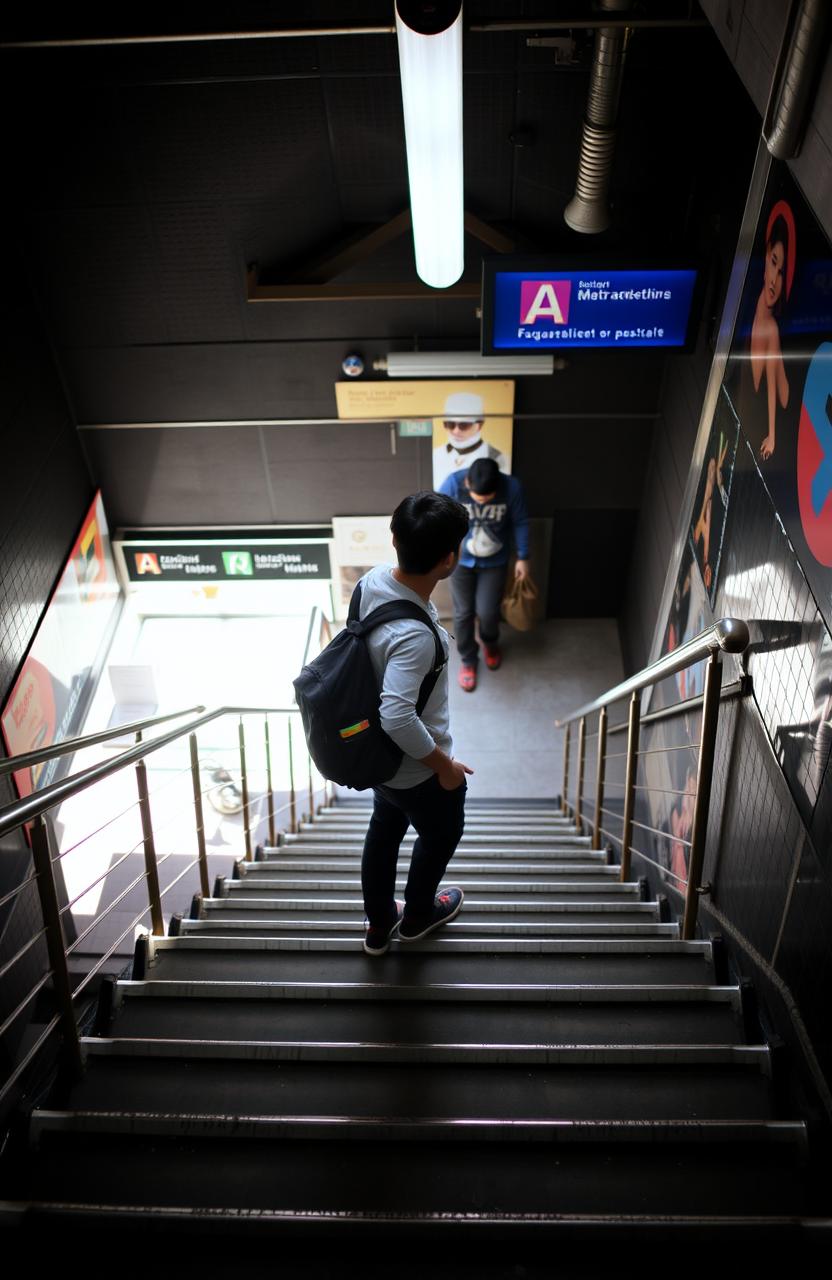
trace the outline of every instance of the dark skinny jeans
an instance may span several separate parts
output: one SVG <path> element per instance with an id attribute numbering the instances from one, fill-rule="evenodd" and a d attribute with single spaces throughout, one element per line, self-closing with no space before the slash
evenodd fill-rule
<path id="1" fill-rule="evenodd" d="M 479 635 L 484 644 L 496 646 L 499 639 L 500 609 L 507 570 L 506 564 L 491 568 L 470 568 L 459 564 L 450 579 L 453 602 L 455 640 L 461 662 L 466 665 L 476 666 L 479 654 L 475 631 L 475 618 L 479 617 Z"/>
<path id="2" fill-rule="evenodd" d="M 362 861 L 362 888 L 367 919 L 371 925 L 383 928 L 395 919 L 395 886 L 397 862 L 400 846 L 410 824 L 417 833 L 404 895 L 407 921 L 423 921 L 430 916 L 438 886 L 463 833 L 466 783 L 452 791 L 441 788 L 436 774 L 416 787 L 401 789 L 384 786 L 374 788 L 374 807 L 365 839 Z"/>

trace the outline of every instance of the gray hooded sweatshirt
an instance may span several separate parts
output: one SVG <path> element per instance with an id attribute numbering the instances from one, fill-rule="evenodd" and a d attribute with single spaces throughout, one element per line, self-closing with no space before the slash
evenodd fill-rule
<path id="1" fill-rule="evenodd" d="M 438 746 L 451 757 L 453 748 L 449 727 L 447 664 L 443 669 L 420 717 L 416 715 L 415 707 L 422 682 L 435 663 L 435 645 L 432 631 L 415 620 L 403 619 L 380 625 L 370 633 L 367 640 L 370 655 L 381 689 L 380 715 L 382 728 L 405 754 L 397 773 L 384 785 L 403 789 L 417 786 L 431 777 L 434 771 L 418 762 Z M 440 624 L 435 606 L 395 579 L 390 565 L 373 567 L 361 580 L 361 619 L 382 604 L 401 599 L 418 604 L 436 624 L 447 657 L 449 650 L 449 635 Z"/>

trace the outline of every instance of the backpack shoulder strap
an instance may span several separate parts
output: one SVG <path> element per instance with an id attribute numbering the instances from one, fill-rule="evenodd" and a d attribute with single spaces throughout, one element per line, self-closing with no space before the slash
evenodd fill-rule
<path id="1" fill-rule="evenodd" d="M 427 626 L 433 634 L 435 649 L 435 659 L 434 670 L 438 673 L 447 662 L 445 653 L 439 633 L 429 613 L 413 602 L 403 600 L 388 602 L 371 611 L 358 625 L 359 630 L 355 627 L 350 628 L 354 633 L 365 635 L 378 626 L 388 622 L 406 619 L 411 619 Z"/>

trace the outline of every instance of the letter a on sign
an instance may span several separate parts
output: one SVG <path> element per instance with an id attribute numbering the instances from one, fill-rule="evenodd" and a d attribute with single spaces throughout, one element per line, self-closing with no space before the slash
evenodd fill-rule
<path id="1" fill-rule="evenodd" d="M 156 554 L 148 552 L 134 553 L 134 555 L 137 571 L 141 576 L 148 573 L 155 575 L 160 575 L 162 571 L 159 565 L 158 558 Z"/>
<path id="2" fill-rule="evenodd" d="M 556 324 L 565 324 L 568 319 L 571 281 L 544 281 L 534 280 L 521 282 L 521 299 L 520 318 L 522 324 L 535 324 L 541 316 L 549 319 Z"/>

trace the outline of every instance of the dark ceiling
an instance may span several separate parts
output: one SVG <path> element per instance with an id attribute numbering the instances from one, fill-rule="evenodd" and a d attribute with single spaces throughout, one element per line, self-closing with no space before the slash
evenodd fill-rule
<path id="1" fill-rule="evenodd" d="M 477 348 L 479 327 L 475 303 L 436 295 L 410 301 L 255 304 L 246 301 L 246 267 L 255 261 L 266 280 L 303 275 L 310 260 L 402 212 L 408 200 L 396 42 L 390 33 L 141 45 L 1 50 L 0 61 L 8 141 L 10 244 L 35 296 L 77 424 L 332 418 L 342 355 L 358 346 L 368 362 L 394 348 Z M 589 248 L 700 254 L 708 283 L 699 344 L 706 346 L 730 263 L 759 127 L 758 118 L 709 25 L 634 28 L 628 47 L 612 180 L 613 228 Z M 231 431 L 84 431 L 88 457 L 116 523 L 326 519 L 334 512 L 390 510 L 394 494 L 424 482 L 423 442 L 411 441 L 392 459 L 385 440 L 325 435 L 333 428 L 297 428 L 295 436 L 239 427 Z M 573 62 L 557 64 L 550 31 L 533 30 L 534 19 L 598 19 L 591 3 L 466 0 L 464 51 L 465 189 L 467 210 L 514 239 L 519 249 L 569 254 L 589 246 L 561 217 L 574 186 L 593 35 L 576 27 Z M 610 352 L 600 361 L 579 352 L 556 377 L 518 380 L 515 455 L 537 516 L 577 509 L 637 512 L 667 358 L 659 354 Z M 194 20 L 193 6 L 83 7 L 46 22 L 18 15 L 2 40 L 102 34 L 184 32 Z M 203 30 L 241 32 L 287 25 L 287 6 L 239 4 L 231 11 L 198 10 Z M 392 25 L 393 3 L 304 3 L 302 24 Z M 410 236 L 402 235 L 346 274 L 354 280 L 415 280 Z M 671 0 L 643 0 L 632 8 L 634 20 L 702 20 L 697 7 Z M 464 279 L 478 280 L 484 245 L 468 236 Z M 533 29 L 475 31 L 481 24 L 526 20 Z"/>

